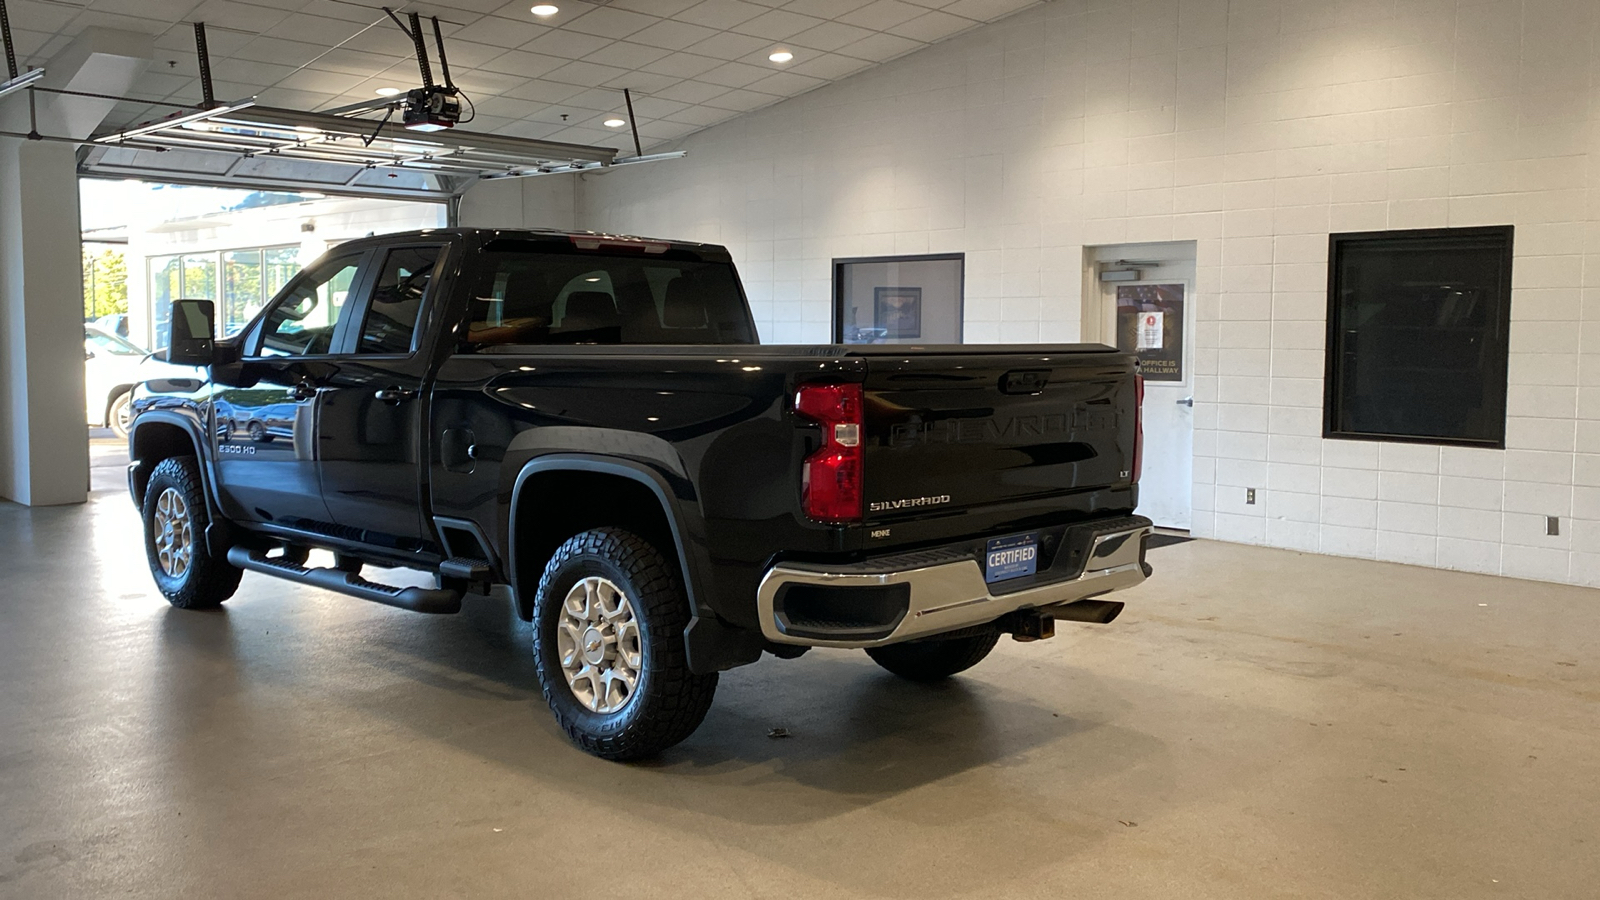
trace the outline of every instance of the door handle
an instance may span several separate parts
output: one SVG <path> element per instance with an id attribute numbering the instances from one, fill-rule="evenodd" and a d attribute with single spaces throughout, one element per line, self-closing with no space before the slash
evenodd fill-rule
<path id="1" fill-rule="evenodd" d="M 417 391 L 397 388 L 378 389 L 374 395 L 379 401 L 395 404 L 415 398 Z"/>
<path id="2" fill-rule="evenodd" d="M 1192 408 L 1195 403 L 1192 396 L 1175 401 L 1176 404 L 1186 406 Z"/>
<path id="3" fill-rule="evenodd" d="M 290 398 L 296 401 L 307 401 L 312 399 L 316 396 L 317 390 L 316 386 L 308 380 L 303 380 L 288 388 L 286 392 Z"/>

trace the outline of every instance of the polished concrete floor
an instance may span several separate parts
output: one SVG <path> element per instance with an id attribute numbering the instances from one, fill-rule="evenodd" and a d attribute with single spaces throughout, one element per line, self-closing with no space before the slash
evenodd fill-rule
<path id="1" fill-rule="evenodd" d="M 130 502 L 115 490 L 80 508 L 32 510 L 0 504 L 5 576 L 0 582 L 0 898 L 626 897 L 1123 898 L 1595 898 L 1600 874 L 1600 592 L 1197 541 L 1151 552 L 1156 578 L 1127 596 L 1129 611 L 1110 627 L 1068 625 L 1049 643 L 1009 643 L 969 674 L 933 688 L 896 681 L 856 652 L 815 652 L 795 662 L 767 661 L 726 675 L 710 717 L 694 737 L 653 764 L 615 765 L 581 755 L 562 739 L 537 693 L 525 629 L 500 605 L 481 601 L 454 618 L 425 618 L 250 575 L 224 612 L 172 611 L 151 586 Z"/>

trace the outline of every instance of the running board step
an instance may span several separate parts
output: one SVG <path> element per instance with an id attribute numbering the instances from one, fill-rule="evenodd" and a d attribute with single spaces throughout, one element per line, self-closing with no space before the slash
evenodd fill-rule
<path id="1" fill-rule="evenodd" d="M 492 580 L 493 568 L 488 560 L 462 557 L 451 557 L 440 564 L 438 570 L 440 575 L 449 578 L 455 578 L 470 582 L 486 582 Z"/>
<path id="2" fill-rule="evenodd" d="M 432 614 L 454 614 L 462 609 L 462 595 L 459 591 L 413 587 L 398 587 L 371 582 L 353 573 L 325 568 L 308 568 L 287 560 L 267 557 L 259 551 L 254 551 L 236 545 L 228 550 L 227 560 L 236 567 L 310 585 L 386 605 L 416 612 Z"/>

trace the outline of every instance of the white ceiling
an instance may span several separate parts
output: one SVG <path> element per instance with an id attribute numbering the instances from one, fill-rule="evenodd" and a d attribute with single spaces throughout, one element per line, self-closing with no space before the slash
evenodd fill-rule
<path id="1" fill-rule="evenodd" d="M 626 129 L 605 128 L 601 120 L 625 113 L 622 88 L 632 89 L 640 133 L 649 148 L 825 84 L 1036 4 L 1039 0 L 556 0 L 560 13 L 542 20 L 530 14 L 531 0 L 451 0 L 434 3 L 391 1 L 396 12 L 439 16 L 454 80 L 477 105 L 471 130 L 632 150 Z M 218 100 L 258 96 L 261 104 L 314 111 L 374 99 L 377 87 L 410 88 L 420 83 L 410 40 L 382 13 L 383 0 L 8 0 L 19 56 L 31 66 L 42 65 L 84 27 L 101 26 L 156 35 L 157 60 L 131 91 L 139 99 L 195 104 L 201 100 L 191 22 L 206 21 Z M 106 129 L 165 115 L 171 108 L 124 104 L 113 112 Z M 772 64 L 767 56 L 780 47 L 796 54 L 788 64 Z M 434 79 L 441 79 L 430 36 Z"/>

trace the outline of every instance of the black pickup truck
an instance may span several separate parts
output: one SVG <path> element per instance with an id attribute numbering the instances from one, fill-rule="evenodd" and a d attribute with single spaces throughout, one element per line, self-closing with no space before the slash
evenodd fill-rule
<path id="1" fill-rule="evenodd" d="M 1108 623 L 1123 605 L 1096 597 L 1143 582 L 1149 520 L 1136 516 L 1142 384 L 1133 358 L 1101 346 L 761 346 L 729 253 L 719 246 L 584 233 L 448 229 L 375 237 L 340 245 L 302 271 L 237 336 L 217 341 L 209 301 L 174 302 L 169 361 L 203 368 L 142 385 L 133 402 L 128 486 L 143 515 L 151 571 L 163 594 L 178 608 L 213 607 L 232 596 L 245 569 L 424 613 L 456 613 L 467 594 L 506 596 L 532 628 L 532 647 L 545 698 L 569 736 L 590 753 L 617 760 L 651 755 L 688 737 L 707 714 L 720 671 L 773 655 L 790 659 L 813 647 L 862 649 L 887 670 L 917 680 L 941 679 L 978 663 L 1005 633 L 1025 641 L 1052 636 L 1055 619 Z M 433 574 L 430 587 L 387 585 L 373 569 L 414 569 Z"/>

